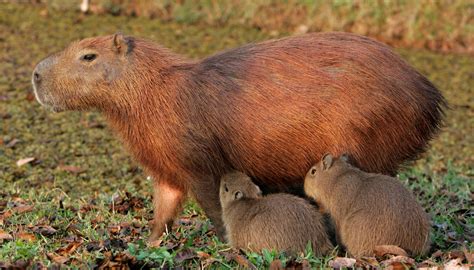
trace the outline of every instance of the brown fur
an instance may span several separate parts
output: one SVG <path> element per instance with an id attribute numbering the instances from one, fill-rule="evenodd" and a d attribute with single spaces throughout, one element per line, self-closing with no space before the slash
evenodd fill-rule
<path id="1" fill-rule="evenodd" d="M 427 215 L 410 192 L 396 179 L 388 176 L 364 172 L 348 164 L 345 158 L 333 159 L 332 155 L 326 155 L 320 162 L 311 168 L 307 174 L 304 185 L 306 194 L 316 200 L 330 214 L 334 221 L 338 238 L 353 256 L 372 256 L 376 245 L 394 245 L 399 246 L 414 255 L 423 255 L 429 247 L 429 237 L 430 223 Z"/>
<path id="2" fill-rule="evenodd" d="M 71 44 L 68 48 L 41 61 L 34 70 L 33 83 L 38 101 L 56 111 L 97 109 L 102 112 L 133 155 L 155 180 L 155 223 L 153 237 L 159 236 L 178 211 L 187 191 L 191 191 L 221 233 L 218 179 L 227 171 L 236 169 L 252 176 L 265 192 L 301 191 L 306 170 L 327 152 L 336 153 L 349 152 L 362 169 L 373 172 L 394 173 L 401 163 L 417 156 L 435 133 L 441 120 L 444 100 L 438 90 L 425 78 L 384 45 L 368 38 L 346 33 L 317 33 L 247 45 L 197 61 L 187 60 L 150 41 L 121 35 L 90 38 Z M 96 60 L 87 61 L 82 58 L 88 54 L 97 54 Z"/>
<path id="3" fill-rule="evenodd" d="M 310 242 L 316 255 L 326 255 L 333 247 L 328 237 L 324 224 L 323 216 L 306 200 L 292 195 L 282 193 L 269 195 L 262 197 L 260 189 L 251 180 L 247 175 L 239 172 L 233 172 L 223 176 L 220 185 L 220 200 L 223 211 L 222 216 L 227 233 L 227 239 L 234 248 L 249 249 L 260 252 L 262 249 L 286 251 L 294 254 L 305 251 L 306 245 Z"/>

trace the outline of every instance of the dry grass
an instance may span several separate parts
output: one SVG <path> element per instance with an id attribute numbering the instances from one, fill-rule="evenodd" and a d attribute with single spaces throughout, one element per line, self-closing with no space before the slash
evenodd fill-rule
<path id="1" fill-rule="evenodd" d="M 224 1 L 218 0 L 202 0 L 198 1 L 184 0 L 173 1 L 167 0 L 91 0 L 90 12 L 98 14 L 109 13 L 116 15 L 142 16 L 187 24 L 221 25 L 238 24 L 250 25 L 268 32 L 276 36 L 289 33 L 312 31 L 346 31 L 374 37 L 394 46 L 424 48 L 436 51 L 474 53 L 474 2 L 467 0 L 419 0 L 415 1 L 401 0 L 394 1 L 386 0 L 335 0 L 331 1 L 293 0 L 280 1 L 274 0 L 247 0 L 243 1 L 235 0 Z M 24 2 L 46 2 L 49 9 L 78 9 L 80 0 L 67 2 L 60 0 L 28 0 Z"/>

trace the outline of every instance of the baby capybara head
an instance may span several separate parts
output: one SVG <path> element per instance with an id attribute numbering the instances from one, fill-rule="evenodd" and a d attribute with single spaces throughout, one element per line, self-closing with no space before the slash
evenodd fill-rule
<path id="1" fill-rule="evenodd" d="M 325 154 L 321 160 L 316 164 L 310 168 L 306 175 L 304 183 L 304 189 L 306 194 L 311 197 L 317 200 L 322 195 L 320 191 L 325 189 L 331 185 L 337 180 L 337 177 L 345 172 L 349 169 L 354 167 L 349 163 L 349 159 L 348 155 L 344 154 L 337 158 L 334 157 L 330 154 Z"/>
<path id="2" fill-rule="evenodd" d="M 262 193 L 259 187 L 253 183 L 249 176 L 243 173 L 235 171 L 224 175 L 221 179 L 220 186 L 220 199 L 221 205 L 224 209 L 230 203 L 234 201 L 246 198 L 254 199 L 262 197 Z"/>

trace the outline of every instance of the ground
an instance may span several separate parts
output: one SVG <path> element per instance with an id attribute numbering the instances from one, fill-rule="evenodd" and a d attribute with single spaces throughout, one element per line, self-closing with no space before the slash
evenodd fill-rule
<path id="1" fill-rule="evenodd" d="M 223 49 L 269 38 L 270 34 L 248 26 L 209 26 L 180 24 L 140 18 L 101 16 L 85 16 L 72 12 L 50 12 L 38 7 L 2 4 L 0 11 L 0 196 L 0 267 L 7 264 L 19 266 L 64 264 L 73 267 L 120 266 L 160 267 L 192 267 L 203 266 L 215 268 L 250 267 L 266 267 L 280 262 L 297 267 L 334 265 L 336 253 L 324 258 L 317 258 L 308 251 L 293 259 L 275 252 L 244 253 L 233 250 L 215 238 L 213 227 L 196 204 L 191 200 L 171 231 L 155 247 L 147 246 L 148 222 L 152 216 L 150 182 L 114 137 L 99 114 L 74 112 L 52 113 L 39 106 L 32 96 L 30 78 L 34 65 L 49 54 L 61 49 L 73 40 L 121 31 L 127 34 L 146 37 L 193 58 L 202 57 Z M 473 130 L 474 124 L 474 62 L 472 56 L 459 54 L 437 54 L 427 51 L 398 49 L 399 53 L 411 64 L 428 77 L 444 94 L 450 105 L 442 131 L 419 161 L 407 165 L 399 174 L 400 180 L 411 189 L 433 220 L 432 240 L 433 246 L 429 256 L 414 259 L 417 265 L 442 264 L 454 259 L 467 263 L 472 256 L 474 231 L 474 212 L 473 208 L 474 146 Z M 377 261 L 368 259 L 356 263 L 377 265 Z"/>

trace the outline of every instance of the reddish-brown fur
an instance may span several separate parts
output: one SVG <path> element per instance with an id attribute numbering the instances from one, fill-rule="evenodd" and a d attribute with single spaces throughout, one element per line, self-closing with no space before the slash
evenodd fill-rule
<path id="1" fill-rule="evenodd" d="M 218 229 L 222 228 L 218 195 L 219 177 L 233 168 L 251 175 L 266 192 L 302 190 L 305 171 L 328 151 L 337 154 L 349 152 L 359 167 L 372 172 L 394 173 L 402 162 L 417 157 L 437 130 L 442 117 L 444 99 L 434 86 L 386 46 L 368 38 L 346 33 L 318 33 L 247 45 L 197 61 L 189 61 L 150 41 L 121 35 L 90 38 L 72 44 L 66 49 L 43 60 L 35 69 L 33 79 L 36 96 L 41 103 L 57 111 L 76 109 L 82 110 L 97 109 L 105 114 L 110 124 L 123 140 L 133 155 L 153 177 L 155 182 L 155 223 L 153 236 L 157 238 L 179 209 L 187 189 L 191 191 Z M 91 62 L 80 58 L 87 54 L 96 54 L 97 58 Z"/>
<path id="2" fill-rule="evenodd" d="M 323 215 L 305 199 L 284 193 L 272 194 L 262 197 L 260 189 L 251 180 L 248 176 L 240 172 L 232 172 L 223 176 L 220 185 L 220 200 L 223 211 L 222 217 L 226 230 L 227 239 L 234 248 L 259 251 L 263 249 L 285 251 L 294 254 L 304 252 L 309 242 L 315 254 L 320 255 L 326 254 L 333 249 L 325 227 Z"/>
<path id="3" fill-rule="evenodd" d="M 379 245 L 394 245 L 399 246 L 414 255 L 422 255 L 429 249 L 429 239 L 430 223 L 427 215 L 410 192 L 396 179 L 388 176 L 364 172 L 350 165 L 344 157 L 335 159 L 330 155 L 325 155 L 321 161 L 309 170 L 305 179 L 304 187 L 307 195 L 315 199 L 331 216 L 335 224 L 337 237 L 352 256 L 373 256 L 375 247 Z"/>

